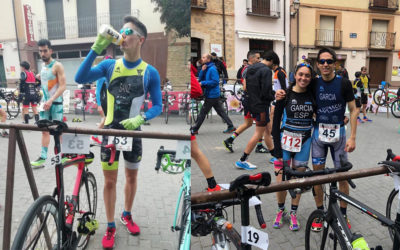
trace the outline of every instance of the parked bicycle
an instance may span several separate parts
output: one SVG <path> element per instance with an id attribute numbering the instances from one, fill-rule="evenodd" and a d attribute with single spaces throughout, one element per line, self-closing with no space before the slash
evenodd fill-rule
<path id="1" fill-rule="evenodd" d="M 400 223 L 391 220 L 387 218 L 382 214 L 369 207 L 356 199 L 339 191 L 337 187 L 337 181 L 330 183 L 329 192 L 325 194 L 329 198 L 327 211 L 317 209 L 311 213 L 307 221 L 305 232 L 305 249 L 339 249 L 339 247 L 342 249 L 369 249 L 366 241 L 361 234 L 351 232 L 343 215 L 339 207 L 338 201 L 344 201 L 374 219 L 380 221 L 383 225 L 388 227 L 395 231 L 398 237 L 400 230 Z M 321 170 L 301 172 L 292 169 L 284 162 L 284 172 L 287 176 L 304 177 L 308 177 L 318 175 L 324 175 L 334 173 L 347 171 L 352 168 L 352 163 L 344 161 L 342 154 L 340 157 L 341 167 L 332 169 L 328 168 Z M 312 227 L 313 221 L 319 221 L 323 226 L 322 231 L 313 231 Z M 381 163 L 390 169 L 394 168 L 391 162 L 386 161 Z M 394 243 L 393 249 L 399 249 L 400 245 L 398 239 Z M 348 180 L 351 187 L 355 189 L 355 184 L 350 180 Z M 398 170 L 400 170 L 400 164 L 398 163 Z"/>
<path id="2" fill-rule="evenodd" d="M 249 209 L 249 201 L 251 197 L 255 196 L 256 189 L 260 186 L 268 186 L 271 181 L 271 176 L 267 171 L 254 175 L 243 174 L 230 183 L 229 191 L 237 191 L 237 197 L 231 200 L 226 200 L 192 205 L 192 236 L 205 236 L 211 234 L 213 244 L 212 249 L 220 249 L 229 250 L 231 242 L 237 249 L 251 249 L 252 244 L 265 249 L 268 247 L 268 239 L 267 234 L 250 226 Z M 228 207 L 241 204 L 241 234 L 234 228 L 232 223 L 228 221 L 227 214 L 225 210 Z M 255 206 L 258 221 L 261 228 L 265 228 L 266 226 L 262 213 L 260 204 Z M 246 186 L 248 183 L 257 186 Z"/>
<path id="3" fill-rule="evenodd" d="M 20 107 L 21 101 L 18 97 L 18 93 L 17 90 L 13 91 L 5 91 L 4 89 L 0 89 L 0 99 L 4 99 L 6 102 L 6 106 L 8 115 L 8 119 L 13 119 L 17 117 L 19 115 L 20 111 Z"/>
<path id="4" fill-rule="evenodd" d="M 185 117 L 186 122 L 188 125 L 191 124 L 191 111 L 190 106 L 191 108 L 191 102 L 190 93 L 191 92 L 187 91 L 183 93 L 181 101 L 179 104 L 179 109 L 180 109 L 179 113 L 184 115 Z"/>
<path id="5" fill-rule="evenodd" d="M 164 89 L 164 94 L 162 98 L 163 108 L 163 113 L 165 118 L 165 122 L 167 125 L 170 111 L 170 106 L 173 106 L 175 99 L 176 101 L 176 96 L 172 94 L 169 94 L 169 90 L 168 89 Z"/>
<path id="6" fill-rule="evenodd" d="M 387 107 L 390 108 L 392 115 L 397 118 L 400 118 L 400 89 L 396 92 L 389 89 L 387 88 L 391 86 L 389 82 L 385 82 L 386 84 L 384 85 L 379 85 L 378 89 L 375 90 L 373 95 L 373 99 L 375 103 L 379 106 Z M 388 86 L 386 88 L 387 83 Z"/>
<path id="7" fill-rule="evenodd" d="M 158 172 L 162 166 L 162 171 L 171 174 L 179 174 L 183 172 L 182 183 L 179 193 L 174 215 L 173 226 L 172 224 L 171 230 L 174 232 L 178 232 L 178 250 L 190 250 L 190 240 L 191 224 L 190 226 L 191 216 L 190 212 L 191 210 L 191 182 L 190 160 L 184 160 L 176 159 L 176 151 L 169 150 L 165 150 L 162 145 L 157 152 L 157 160 L 155 170 Z"/>
<path id="8" fill-rule="evenodd" d="M 88 165 L 93 162 L 94 155 L 93 153 L 82 155 L 71 155 L 68 161 L 62 163 L 60 151 L 60 136 L 67 128 L 67 124 L 60 121 L 39 120 L 37 124 L 39 128 L 47 128 L 54 138 L 55 144 L 54 151 L 56 156 L 51 159 L 55 165 L 56 179 L 56 187 L 51 195 L 42 196 L 35 200 L 28 210 L 23 218 L 15 236 L 12 247 L 13 250 L 28 249 L 85 249 L 88 243 L 90 238 L 98 227 L 98 223 L 95 218 L 97 205 L 97 185 L 95 177 L 88 169 Z M 74 185 L 72 196 L 64 196 L 64 186 L 63 169 L 73 165 L 77 165 L 78 169 Z M 107 145 L 108 148 L 115 153 L 115 149 L 114 145 Z M 113 162 L 113 157 L 109 160 Z"/>

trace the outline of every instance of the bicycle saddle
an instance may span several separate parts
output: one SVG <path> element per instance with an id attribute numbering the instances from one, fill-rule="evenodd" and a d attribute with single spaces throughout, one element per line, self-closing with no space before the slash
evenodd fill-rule
<path id="1" fill-rule="evenodd" d="M 54 130 L 61 131 L 61 132 L 67 129 L 68 128 L 67 124 L 61 121 L 55 120 L 50 120 L 42 119 L 44 120 L 40 120 L 37 122 L 37 126 L 40 128 L 48 128 L 50 130 Z M 56 128 L 50 128 L 50 126 L 56 126 Z"/>
<path id="2" fill-rule="evenodd" d="M 251 184 L 261 186 L 268 186 L 271 182 L 271 176 L 269 172 L 263 172 L 253 175 L 251 175 L 245 174 L 238 177 L 233 181 L 230 184 L 229 192 L 235 191 L 241 188 L 245 185 L 247 184 Z"/>

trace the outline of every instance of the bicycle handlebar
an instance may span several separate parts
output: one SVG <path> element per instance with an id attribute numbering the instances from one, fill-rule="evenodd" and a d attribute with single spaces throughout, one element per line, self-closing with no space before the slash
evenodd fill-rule
<path id="1" fill-rule="evenodd" d="M 245 174 L 238 177 L 233 181 L 230 184 L 229 192 L 236 191 L 242 188 L 247 184 L 251 184 L 261 186 L 268 186 L 271 182 L 271 177 L 269 172 L 263 172 L 253 175 L 251 175 Z"/>
<path id="2" fill-rule="evenodd" d="M 400 156 L 396 155 L 392 152 L 392 149 L 387 149 L 387 154 L 386 161 L 391 161 L 389 160 L 396 161 L 400 161 Z"/>

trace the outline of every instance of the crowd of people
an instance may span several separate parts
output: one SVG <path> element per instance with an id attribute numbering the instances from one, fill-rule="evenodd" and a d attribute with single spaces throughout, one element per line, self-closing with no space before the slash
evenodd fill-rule
<path id="1" fill-rule="evenodd" d="M 256 127 L 251 138 L 241 138 L 248 141 L 241 158 L 234 163 L 237 168 L 248 170 L 257 169 L 255 165 L 249 162 L 249 156 L 254 149 L 258 153 L 269 153 L 273 156 L 266 161 L 273 164 L 277 182 L 281 182 L 283 165 L 287 164 L 301 171 L 305 171 L 311 156 L 312 166 L 314 170 L 324 169 L 329 150 L 336 169 L 340 166 L 340 154 L 347 160 L 347 154 L 354 151 L 356 147 L 356 131 L 358 123 L 373 122 L 367 117 L 366 108 L 370 94 L 370 80 L 366 66 L 355 73 L 355 80 L 351 82 L 347 71 L 342 64 L 336 68 L 337 60 L 335 51 L 329 48 L 322 48 L 318 53 L 315 68 L 306 62 L 297 64 L 293 72 L 293 79 L 289 80 L 286 72 L 280 65 L 279 55 L 272 51 L 268 51 L 260 55 L 259 51 L 249 51 L 237 73 L 237 79 L 241 82 L 244 93 L 241 101 L 244 109 L 244 122 L 233 131 L 232 135 L 225 139 L 223 143 L 228 152 L 234 153 L 233 144 L 245 130 L 250 128 L 255 123 Z M 277 210 L 273 224 L 273 228 L 281 228 L 286 216 L 290 222 L 289 229 L 293 231 L 299 230 L 300 226 L 296 213 L 300 203 L 300 194 L 291 200 L 290 209 L 285 207 L 286 191 L 276 192 Z M 203 91 L 210 91 L 209 76 L 213 74 L 213 87 L 219 90 L 218 77 L 222 77 L 215 68 L 211 55 L 206 54 L 196 63 L 202 65 L 198 75 L 198 83 L 192 66 L 192 86 L 197 85 L 203 87 Z M 316 207 L 323 210 L 323 194 L 321 186 L 313 186 L 313 191 Z M 350 228 L 351 226 L 347 214 L 347 206 L 346 202 L 340 202 L 340 209 Z M 206 165 L 210 168 L 207 158 L 203 155 L 195 158 L 199 166 Z M 338 188 L 344 193 L 349 194 L 349 187 L 347 181 L 341 181 Z M 317 219 L 312 223 L 312 230 L 321 232 L 322 222 Z M 192 126 L 192 134 L 197 134 L 202 121 Z M 350 124 L 349 137 L 346 137 L 345 124 Z M 218 92 L 213 101 L 218 104 Z M 345 114 L 347 106 L 349 113 L 348 118 Z M 363 119 L 358 115 L 363 111 Z M 197 143 L 194 148 L 199 151 Z M 264 138 L 266 148 L 262 143 Z M 204 176 L 208 178 L 205 173 L 202 168 Z M 211 109 L 206 107 L 207 112 Z"/>

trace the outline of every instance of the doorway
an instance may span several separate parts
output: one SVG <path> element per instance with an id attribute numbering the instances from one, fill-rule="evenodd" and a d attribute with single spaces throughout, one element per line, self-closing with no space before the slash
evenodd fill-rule
<path id="1" fill-rule="evenodd" d="M 379 84 L 380 86 L 381 81 L 385 81 L 386 79 L 386 72 L 387 58 L 377 58 L 371 57 L 369 61 L 369 64 L 368 71 L 371 78 L 370 87 L 374 87 L 374 88 L 378 87 Z"/>

